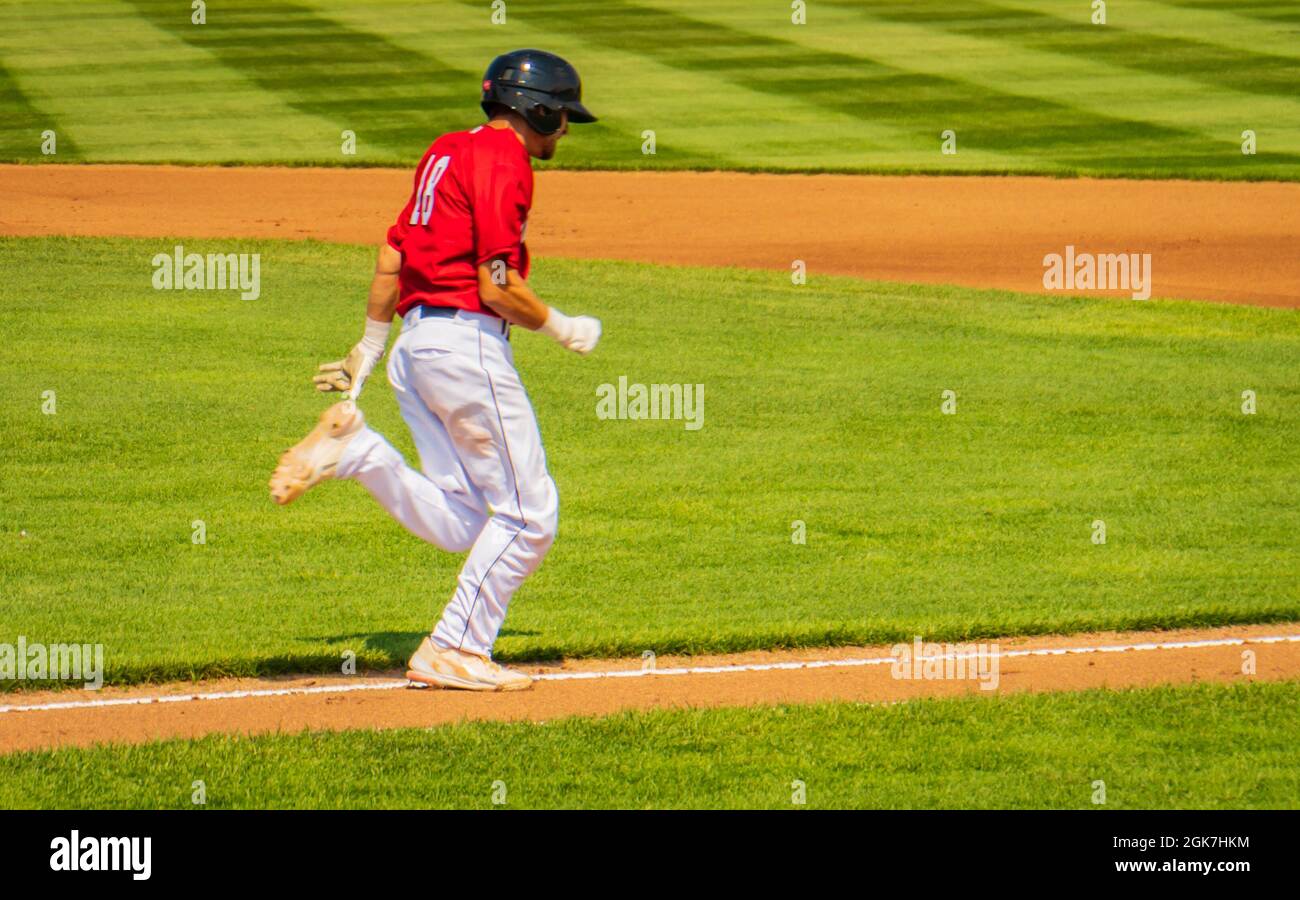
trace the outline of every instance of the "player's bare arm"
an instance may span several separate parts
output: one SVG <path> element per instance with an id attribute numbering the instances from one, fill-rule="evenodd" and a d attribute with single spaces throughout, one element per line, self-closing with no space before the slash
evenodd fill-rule
<path id="1" fill-rule="evenodd" d="M 509 322 L 549 336 L 566 348 L 584 355 L 593 350 L 601 336 L 601 324 L 599 320 L 589 316 L 570 317 L 548 305 L 531 289 L 526 280 L 517 270 L 506 268 L 504 257 L 499 257 L 478 266 L 479 295 L 484 304 Z"/>
<path id="2" fill-rule="evenodd" d="M 401 254 L 386 242 L 380 245 L 373 280 L 368 294 L 367 311 L 367 318 L 372 321 L 383 323 L 391 323 L 399 296 L 399 275 L 402 261 Z"/>
<path id="3" fill-rule="evenodd" d="M 365 324 L 362 338 L 343 360 L 322 364 L 313 380 L 319 391 L 347 391 L 353 401 L 359 397 L 365 381 L 384 353 L 392 320 L 399 296 L 399 275 L 402 261 L 400 253 L 385 242 L 379 249 L 374 276 L 368 294 Z"/>

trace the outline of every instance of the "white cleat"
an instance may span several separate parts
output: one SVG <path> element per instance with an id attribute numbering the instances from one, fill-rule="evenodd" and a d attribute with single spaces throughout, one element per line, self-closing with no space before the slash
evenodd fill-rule
<path id="1" fill-rule="evenodd" d="M 439 647 L 427 636 L 408 662 L 407 679 L 418 684 L 447 688 L 481 691 L 516 691 L 530 689 L 534 680 L 528 675 L 505 668 L 487 658 L 459 650 Z"/>
<path id="2" fill-rule="evenodd" d="M 290 503 L 316 484 L 333 476 L 343 452 L 349 442 L 364 427 L 364 417 L 353 401 L 342 401 L 331 406 L 322 413 L 316 426 L 303 440 L 282 455 L 269 483 L 271 496 L 276 503 L 282 505 Z"/>

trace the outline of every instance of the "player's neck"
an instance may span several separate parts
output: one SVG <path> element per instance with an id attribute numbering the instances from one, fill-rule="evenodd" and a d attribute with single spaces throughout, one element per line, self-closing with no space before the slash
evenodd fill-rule
<path id="1" fill-rule="evenodd" d="M 522 145 L 526 146 L 526 142 L 523 136 L 506 117 L 491 119 L 486 123 L 488 127 L 499 130 L 505 129 L 509 129 L 513 131 L 516 137 Z"/>

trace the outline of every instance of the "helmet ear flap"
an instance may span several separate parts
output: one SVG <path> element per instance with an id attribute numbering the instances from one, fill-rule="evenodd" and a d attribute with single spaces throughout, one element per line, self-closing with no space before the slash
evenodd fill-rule
<path id="1" fill-rule="evenodd" d="M 529 110 L 526 118 L 531 126 L 540 133 L 548 136 L 555 133 L 559 129 L 562 119 L 560 110 L 550 108 L 541 103 L 535 103 Z"/>

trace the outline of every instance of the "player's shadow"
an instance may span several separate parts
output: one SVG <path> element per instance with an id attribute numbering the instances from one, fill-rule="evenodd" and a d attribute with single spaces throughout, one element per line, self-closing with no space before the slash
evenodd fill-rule
<path id="1" fill-rule="evenodd" d="M 376 651 L 389 657 L 397 664 L 404 663 L 429 631 L 400 632 L 385 631 L 384 632 L 358 633 L 324 636 L 310 636 L 301 638 L 302 640 L 327 642 L 331 644 L 341 644 L 354 651 Z M 540 635 L 540 631 L 503 628 L 498 635 L 505 637 L 525 637 Z"/>

